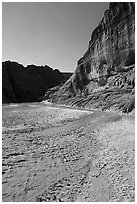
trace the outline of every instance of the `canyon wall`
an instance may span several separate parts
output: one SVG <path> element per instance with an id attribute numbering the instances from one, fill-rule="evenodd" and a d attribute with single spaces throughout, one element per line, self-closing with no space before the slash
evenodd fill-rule
<path id="1" fill-rule="evenodd" d="M 42 100 L 46 90 L 51 87 L 56 86 L 66 81 L 71 75 L 71 73 L 62 73 L 58 70 L 56 69 L 54 70 L 46 65 L 47 66 L 41 66 L 29 65 L 26 67 L 16 62 L 13 62 L 7 61 L 2 63 L 2 102 L 4 103 L 19 102 L 25 102 L 40 101 Z"/>
<path id="2" fill-rule="evenodd" d="M 56 103 L 63 103 L 72 105 L 76 105 L 85 107 L 86 101 L 89 101 L 88 106 L 93 105 L 93 104 L 97 107 L 95 101 L 93 100 L 91 96 L 98 94 L 103 96 L 104 90 L 113 89 L 111 96 L 108 100 L 111 101 L 111 97 L 114 100 L 113 96 L 116 90 L 117 95 L 120 91 L 121 95 L 116 99 L 120 101 L 120 97 L 126 96 L 131 99 L 134 104 L 134 100 L 132 97 L 134 97 L 135 75 L 135 34 L 135 2 L 114 2 L 109 4 L 109 8 L 105 11 L 104 16 L 99 24 L 96 28 L 92 33 L 87 52 L 83 56 L 82 58 L 78 60 L 77 67 L 74 73 L 70 78 L 63 86 L 52 89 L 45 93 L 45 99 L 49 99 Z M 132 93 L 131 97 L 127 96 L 127 91 L 128 89 L 128 95 Z M 122 94 L 120 89 L 123 89 Z M 125 97 L 125 102 L 127 99 Z M 133 108 L 135 106 L 132 104 Z M 91 99 L 89 100 L 89 96 Z M 125 107 L 124 105 L 121 107 Z M 126 112 L 125 108 L 123 108 Z"/>

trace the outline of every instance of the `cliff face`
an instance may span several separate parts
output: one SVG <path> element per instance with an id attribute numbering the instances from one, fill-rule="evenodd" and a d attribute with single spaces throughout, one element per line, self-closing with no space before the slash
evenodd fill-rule
<path id="1" fill-rule="evenodd" d="M 58 70 L 57 69 L 53 70 L 53 69 L 47 66 L 40 66 L 38 67 L 34 65 L 28 65 L 26 68 L 16 62 L 14 62 L 7 61 L 2 63 L 2 99 L 3 103 L 16 102 L 25 102 L 38 101 L 42 100 L 43 97 L 47 89 L 60 84 L 66 81 L 71 75 L 70 73 L 62 73 Z"/>
<path id="2" fill-rule="evenodd" d="M 92 95 L 95 90 L 101 90 L 107 88 L 121 88 L 130 89 L 133 94 L 132 89 L 134 89 L 135 78 L 134 77 L 135 51 L 135 4 L 132 2 L 113 2 L 115 3 L 110 3 L 109 8 L 104 14 L 104 16 L 99 24 L 92 34 L 87 51 L 82 58 L 78 61 L 76 70 L 74 73 L 66 83 L 47 97 L 52 97 L 53 102 L 74 104 L 77 100 L 77 98 L 82 97 L 84 101 L 90 95 Z M 80 106 L 84 106 L 81 100 Z M 103 91 L 99 93 L 103 95 Z M 60 96 L 58 100 L 58 95 Z"/>

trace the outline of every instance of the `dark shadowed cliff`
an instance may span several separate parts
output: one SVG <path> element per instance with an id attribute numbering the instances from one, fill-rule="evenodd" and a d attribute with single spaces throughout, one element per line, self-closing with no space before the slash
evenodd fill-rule
<path id="1" fill-rule="evenodd" d="M 92 33 L 87 52 L 86 52 L 82 58 L 78 60 L 76 71 L 74 73 L 66 83 L 62 86 L 51 89 L 45 94 L 45 99 L 50 99 L 50 101 L 57 103 L 63 103 L 75 106 L 91 108 L 91 107 L 104 109 L 108 109 L 111 107 L 122 110 L 124 112 L 130 112 L 134 109 L 134 105 L 135 99 L 134 100 L 135 77 L 135 3 L 131 2 L 115 2 L 109 4 L 109 9 L 105 11 L 104 16 L 99 24 L 96 28 Z"/>
<path id="2" fill-rule="evenodd" d="M 71 73 L 62 73 L 58 70 L 56 69 L 54 70 L 46 65 L 47 66 L 41 66 L 29 65 L 26 67 L 16 62 L 13 62 L 7 61 L 2 63 L 2 102 L 4 103 L 17 102 L 24 102 L 41 101 L 47 89 L 65 82 L 71 75 Z"/>

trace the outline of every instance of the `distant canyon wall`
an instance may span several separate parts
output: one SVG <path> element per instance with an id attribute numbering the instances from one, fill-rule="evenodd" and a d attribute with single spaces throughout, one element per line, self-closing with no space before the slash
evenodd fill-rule
<path id="1" fill-rule="evenodd" d="M 29 65 L 26 67 L 16 62 L 13 62 L 7 61 L 2 63 L 2 102 L 4 103 L 19 102 L 24 102 L 41 101 L 47 89 L 65 82 L 71 75 L 71 73 L 62 73 L 58 70 L 56 69 L 54 70 L 48 66 L 41 66 Z"/>

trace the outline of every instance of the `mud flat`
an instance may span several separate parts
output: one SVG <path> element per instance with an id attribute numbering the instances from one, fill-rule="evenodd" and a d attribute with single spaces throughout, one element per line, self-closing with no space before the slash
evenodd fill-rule
<path id="1" fill-rule="evenodd" d="M 27 104 L 12 104 L 3 106 L 2 153 L 3 158 L 2 163 L 2 200 L 8 202 L 10 201 L 15 202 L 59 202 L 74 201 L 79 202 L 83 201 L 87 202 L 116 201 L 135 201 L 135 142 L 135 127 L 133 115 L 123 115 L 113 112 L 78 110 L 54 106 L 49 104 L 37 103 Z"/>

